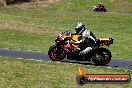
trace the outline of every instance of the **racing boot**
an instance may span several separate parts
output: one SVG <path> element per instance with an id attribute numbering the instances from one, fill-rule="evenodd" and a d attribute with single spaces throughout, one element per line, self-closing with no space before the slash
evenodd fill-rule
<path id="1" fill-rule="evenodd" d="M 80 51 L 79 55 L 83 56 L 84 55 L 90 52 L 92 49 L 91 47 L 88 47 L 82 51 Z"/>
<path id="2" fill-rule="evenodd" d="M 75 51 L 80 51 L 80 48 L 76 48 L 76 49 L 73 50 Z"/>
<path id="3" fill-rule="evenodd" d="M 91 51 L 93 49 L 90 47 L 88 47 L 82 51 L 79 52 L 79 54 L 82 58 L 84 60 L 85 59 L 85 55 Z"/>

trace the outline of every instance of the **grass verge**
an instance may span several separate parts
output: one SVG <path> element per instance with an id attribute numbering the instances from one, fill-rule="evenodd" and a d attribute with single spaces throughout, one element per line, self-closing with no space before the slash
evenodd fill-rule
<path id="1" fill-rule="evenodd" d="M 87 84 L 83 86 L 79 86 L 76 82 L 76 76 L 78 69 L 78 68 L 80 65 L 69 64 L 59 63 L 54 62 L 40 61 L 22 60 L 11 58 L 4 57 L 0 57 L 0 80 L 1 84 L 0 87 L 3 88 L 72 88 L 92 88 L 90 87 L 97 88 L 131 88 L 132 84 L 132 83 L 128 84 Z M 90 65 L 83 65 L 83 66 L 87 72 L 87 73 L 92 74 L 130 74 L 132 77 L 132 72 L 131 70 L 121 69 L 106 68 L 102 67 L 97 67 Z"/>

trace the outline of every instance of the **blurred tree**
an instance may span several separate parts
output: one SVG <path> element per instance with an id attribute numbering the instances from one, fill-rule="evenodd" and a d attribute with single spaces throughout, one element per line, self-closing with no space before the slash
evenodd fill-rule
<path id="1" fill-rule="evenodd" d="M 0 0 L 0 7 L 6 6 L 6 0 Z"/>

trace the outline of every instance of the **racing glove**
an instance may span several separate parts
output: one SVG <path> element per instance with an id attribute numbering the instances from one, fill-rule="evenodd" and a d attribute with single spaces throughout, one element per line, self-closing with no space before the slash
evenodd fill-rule
<path id="1" fill-rule="evenodd" d="M 64 43 L 74 44 L 74 41 L 70 40 L 69 40 Z"/>

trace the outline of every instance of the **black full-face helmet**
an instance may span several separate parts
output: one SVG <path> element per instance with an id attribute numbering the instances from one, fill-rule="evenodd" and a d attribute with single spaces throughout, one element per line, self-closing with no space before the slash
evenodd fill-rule
<path id="1" fill-rule="evenodd" d="M 81 34 L 85 29 L 85 25 L 81 23 L 78 23 L 75 27 L 76 32 L 77 34 Z"/>

